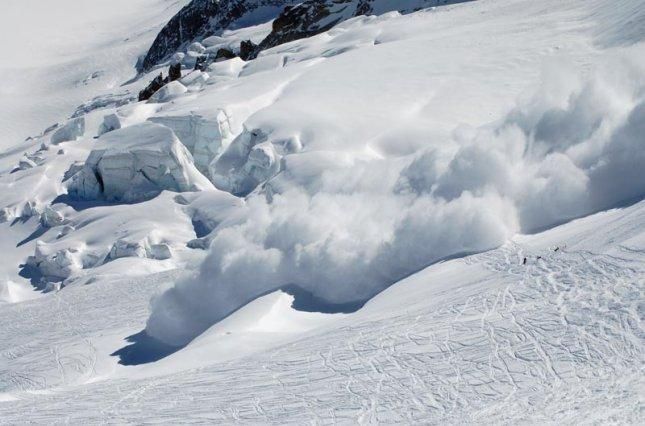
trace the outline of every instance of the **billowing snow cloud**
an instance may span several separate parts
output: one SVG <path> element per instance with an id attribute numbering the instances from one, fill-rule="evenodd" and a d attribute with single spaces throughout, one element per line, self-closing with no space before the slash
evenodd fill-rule
<path id="1" fill-rule="evenodd" d="M 331 154 L 311 152 L 286 157 L 284 171 L 268 183 L 267 196 L 253 195 L 248 200 L 243 218 L 218 230 L 199 273 L 184 279 L 154 301 L 146 332 L 172 345 L 185 344 L 216 322 L 263 293 L 293 283 L 327 301 L 339 303 L 368 299 L 407 275 L 446 257 L 496 248 L 517 232 L 533 232 L 579 216 L 629 202 L 645 195 L 645 62 L 611 57 L 611 67 L 584 79 L 560 71 L 548 73 L 536 95 L 521 103 L 499 122 L 479 129 L 461 127 L 454 132 L 454 137 L 406 159 L 352 159 L 337 163 L 336 167 L 303 177 L 296 172 L 305 168 L 302 163 L 322 161 Z"/>

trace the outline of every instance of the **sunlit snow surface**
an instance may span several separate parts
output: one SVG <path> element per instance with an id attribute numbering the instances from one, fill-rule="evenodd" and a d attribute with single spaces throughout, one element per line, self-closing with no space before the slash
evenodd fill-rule
<path id="1" fill-rule="evenodd" d="M 123 423 L 168 422 L 325 423 L 426 422 L 437 423 L 598 422 L 639 423 L 642 417 L 645 218 L 645 146 L 645 29 L 641 2 L 486 0 L 403 15 L 394 14 L 349 20 L 327 33 L 269 50 L 249 64 L 237 59 L 212 65 L 206 73 L 187 76 L 173 90 L 146 103 L 123 104 L 160 70 L 118 88 L 61 90 L 78 80 L 69 64 L 88 66 L 90 86 L 112 78 L 120 84 L 133 76 L 126 59 L 134 60 L 162 24 L 183 2 L 146 1 L 127 5 L 141 14 L 125 22 L 114 10 L 99 21 L 105 32 L 75 51 L 71 39 L 56 45 L 75 52 L 74 62 L 63 62 L 41 95 L 70 103 L 70 111 L 18 114 L 2 99 L 2 118 L 13 125 L 6 138 L 40 123 L 32 141 L 3 141 L 0 162 L 0 346 L 0 423 Z M 223 34 L 227 44 L 268 32 L 268 24 Z M 16 88 L 29 87 L 31 99 L 19 101 L 32 112 L 39 93 L 27 72 Z M 81 102 L 77 120 L 38 136 L 53 117 L 63 122 Z M 100 43 L 109 43 L 106 55 L 129 52 L 110 68 Z M 42 66 L 15 56 L 20 67 Z M 298 311 L 295 307 L 319 308 L 327 313 Z"/>

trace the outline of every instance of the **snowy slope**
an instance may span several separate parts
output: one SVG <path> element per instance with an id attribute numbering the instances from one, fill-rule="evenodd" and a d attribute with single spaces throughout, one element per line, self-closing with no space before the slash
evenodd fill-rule
<path id="1" fill-rule="evenodd" d="M 118 367 L 108 353 L 121 347 L 118 338 L 138 332 L 146 318 L 146 300 L 160 283 L 172 281 L 177 274 L 154 275 L 142 280 L 114 280 L 98 289 L 92 286 L 74 287 L 39 300 L 10 306 L 2 310 L 2 341 L 11 343 L 2 353 L 0 411 L 4 424 L 36 421 L 132 423 L 170 421 L 192 422 L 233 421 L 248 423 L 358 422 L 505 423 L 639 423 L 641 416 L 643 345 L 643 285 L 645 281 L 645 206 L 642 202 L 629 208 L 602 213 L 536 235 L 518 237 L 497 250 L 435 265 L 395 285 L 354 314 L 323 317 L 290 311 L 276 294 L 256 301 L 234 321 L 225 323 L 181 351 L 147 367 Z M 524 256 L 530 257 L 527 266 L 520 265 Z"/>
<path id="2" fill-rule="evenodd" d="M 82 48 L 65 38 L 40 62 L 16 61 L 22 70 L 33 66 L 37 75 L 57 70 L 42 88 L 31 84 L 31 73 L 12 73 L 17 91 L 33 95 L 17 103 L 3 100 L 2 119 L 39 137 L 8 143 L 0 156 L 0 381 L 0 424 L 65 422 L 74 424 L 167 422 L 322 423 L 639 423 L 642 417 L 645 259 L 644 149 L 645 119 L 645 31 L 634 28 L 645 19 L 641 2 L 488 0 L 423 10 L 405 16 L 395 13 L 350 19 L 320 35 L 275 47 L 246 62 L 238 58 L 212 64 L 203 72 L 188 72 L 143 103 L 132 98 L 160 69 L 134 79 L 134 63 L 164 23 L 187 2 L 143 1 L 64 14 L 91 22 L 105 8 L 95 36 L 80 37 Z M 272 29 L 270 23 L 225 32 L 211 47 L 265 37 Z M 105 73 L 81 87 L 74 82 L 91 68 Z M 34 96 L 52 107 L 39 115 Z M 87 103 L 68 121 L 76 106 L 100 94 L 105 97 Z M 62 124 L 43 132 L 53 119 Z"/>
<path id="3" fill-rule="evenodd" d="M 44 128 L 68 118 L 77 106 L 96 96 L 121 91 L 119 85 L 136 74 L 132 67 L 138 56 L 143 54 L 164 22 L 180 9 L 189 0 L 95 0 L 90 3 L 76 0 L 60 0 L 53 2 L 38 0 L 5 0 L 2 5 L 0 19 L 3 35 L 0 39 L 3 58 L 0 62 L 0 126 L 3 130 L 0 139 L 0 148 L 5 149 L 41 132 Z"/>

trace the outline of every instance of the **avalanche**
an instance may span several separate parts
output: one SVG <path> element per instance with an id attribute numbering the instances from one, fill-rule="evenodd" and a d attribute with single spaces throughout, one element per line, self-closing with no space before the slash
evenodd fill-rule
<path id="1" fill-rule="evenodd" d="M 8 130 L 0 156 L 0 290 L 0 400 L 0 423 L 98 422 L 393 423 L 639 422 L 643 339 L 645 148 L 645 15 L 640 0 L 547 0 L 411 1 L 349 0 L 331 2 L 259 0 L 179 1 L 144 0 L 87 10 L 76 0 L 66 0 L 55 9 L 79 36 L 48 40 L 41 35 L 55 30 L 49 22 L 25 40 L 36 40 L 41 60 L 27 60 L 17 51 L 15 66 L 0 69 L 30 101 L 0 102 L 0 112 Z M 89 34 L 73 17 L 102 29 Z M 9 15 L 26 6 L 10 0 Z M 36 114 L 40 100 L 48 107 Z M 35 12 L 47 16 L 48 5 Z"/>

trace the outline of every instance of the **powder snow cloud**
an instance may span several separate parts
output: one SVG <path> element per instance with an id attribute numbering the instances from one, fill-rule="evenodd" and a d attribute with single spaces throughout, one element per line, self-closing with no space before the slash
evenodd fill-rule
<path id="1" fill-rule="evenodd" d="M 268 183 L 270 196 L 258 192 L 247 199 L 243 218 L 218 229 L 207 257 L 196 274 L 186 277 L 154 300 L 146 332 L 171 345 L 183 345 L 238 308 L 262 294 L 287 285 L 296 284 L 328 302 L 341 303 L 368 299 L 402 278 L 446 257 L 496 248 L 518 232 L 534 232 L 577 217 L 630 202 L 645 195 L 645 75 L 645 61 L 613 55 L 587 78 L 557 66 L 545 73 L 543 83 L 532 98 L 522 101 L 500 120 L 483 128 L 458 127 L 450 140 L 439 141 L 409 157 L 369 159 L 358 157 L 334 163 L 335 167 L 302 177 L 285 171 Z M 332 153 L 305 152 L 286 159 L 285 169 L 308 156 L 321 161 Z"/>

